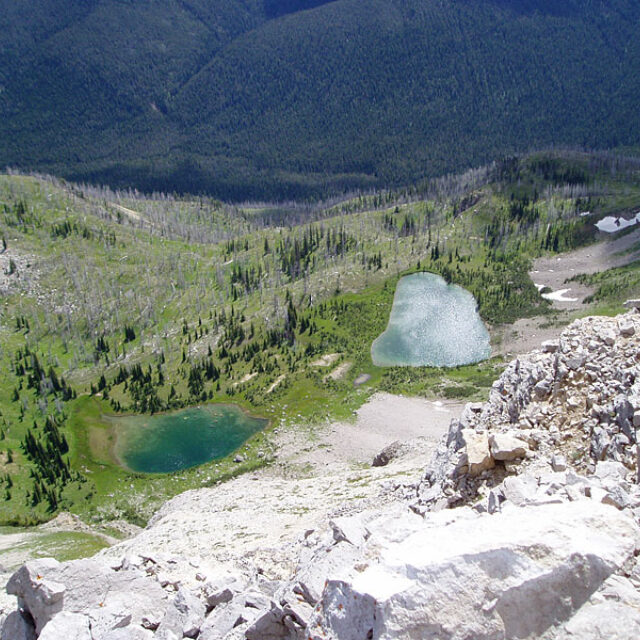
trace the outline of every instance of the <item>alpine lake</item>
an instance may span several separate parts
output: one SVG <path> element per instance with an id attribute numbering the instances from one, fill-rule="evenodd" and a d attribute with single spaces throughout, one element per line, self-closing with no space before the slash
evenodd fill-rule
<path id="1" fill-rule="evenodd" d="M 475 299 L 471 293 L 456 285 L 450 285 L 440 276 L 430 273 L 416 273 L 401 278 L 397 286 L 387 329 L 372 344 L 371 352 L 373 363 L 380 367 L 401 366 L 411 366 L 454 367 L 478 362 L 487 359 L 491 353 L 489 333 L 478 313 Z"/>
<path id="2" fill-rule="evenodd" d="M 117 435 L 115 450 L 115 455 L 122 465 L 135 472 L 162 473 L 177 471 L 225 457 L 237 449 L 252 436 L 267 426 L 268 420 L 251 416 L 235 405 L 210 404 L 156 415 L 138 415 L 106 418 L 113 426 Z"/>

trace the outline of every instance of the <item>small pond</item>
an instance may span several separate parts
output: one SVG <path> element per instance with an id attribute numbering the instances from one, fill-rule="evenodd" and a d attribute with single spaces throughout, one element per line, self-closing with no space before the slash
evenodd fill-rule
<path id="1" fill-rule="evenodd" d="M 129 469 L 140 472 L 157 473 L 176 471 L 225 457 L 239 447 L 248 439 L 267 425 L 267 420 L 250 416 L 234 405 L 208 405 L 152 416 L 142 415 L 118 417 L 109 419 L 114 425 L 117 433 L 116 456 Z"/>
<path id="2" fill-rule="evenodd" d="M 387 329 L 374 341 L 371 349 L 373 362 L 378 366 L 427 366 L 452 367 L 481 361 L 489 357 L 491 352 L 488 332 L 478 313 L 475 299 L 471 293 L 456 285 L 449 285 L 440 276 L 429 273 L 416 273 L 401 279 L 397 287 Z"/>

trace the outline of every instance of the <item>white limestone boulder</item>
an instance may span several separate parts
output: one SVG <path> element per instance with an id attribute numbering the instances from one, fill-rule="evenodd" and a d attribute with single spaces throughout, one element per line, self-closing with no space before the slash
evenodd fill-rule
<path id="1" fill-rule="evenodd" d="M 421 530 L 411 533 L 403 540 L 389 543 L 373 534 L 368 546 L 371 551 L 367 569 L 360 567 L 341 579 L 329 580 L 307 630 L 309 637 L 315 639 L 358 640 L 369 637 L 378 640 L 464 640 L 500 640 L 541 636 L 547 630 L 568 620 L 601 586 L 607 578 L 633 557 L 639 530 L 630 518 L 611 507 L 585 500 L 566 504 L 509 509 L 497 514 L 463 518 L 442 526 L 430 526 L 428 519 Z"/>
<path id="2" fill-rule="evenodd" d="M 36 633 L 40 633 L 42 629 L 51 618 L 62 610 L 65 591 L 65 585 L 57 581 L 60 563 L 50 558 L 46 558 L 27 563 L 14 573 L 7 583 L 6 590 L 8 594 L 18 597 L 18 604 L 30 614 L 34 621 Z"/>
<path id="3" fill-rule="evenodd" d="M 465 446 L 466 462 L 468 469 L 468 473 L 473 476 L 477 475 L 494 467 L 495 463 L 490 451 L 489 442 L 488 437 L 486 433 L 477 433 L 473 430 L 465 428 L 462 432 Z"/>
<path id="4" fill-rule="evenodd" d="M 489 438 L 490 450 L 493 459 L 501 461 L 509 461 L 524 458 L 529 450 L 528 444 L 511 433 L 499 433 L 492 434 Z"/>
<path id="5" fill-rule="evenodd" d="M 40 633 L 47 623 L 62 611 L 87 616 L 93 631 L 93 640 L 97 640 L 110 631 L 130 625 L 141 626 L 143 616 L 150 611 L 164 611 L 168 605 L 168 594 L 161 588 L 154 575 L 148 576 L 140 570 L 135 568 L 117 570 L 112 568 L 107 561 L 98 559 L 85 559 L 62 564 L 50 558 L 27 562 L 12 576 L 7 584 L 7 592 L 17 596 L 19 605 L 34 619 L 36 632 Z"/>

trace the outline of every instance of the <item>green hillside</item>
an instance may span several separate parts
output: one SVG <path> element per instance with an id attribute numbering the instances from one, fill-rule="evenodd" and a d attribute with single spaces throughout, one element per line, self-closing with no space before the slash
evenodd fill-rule
<path id="1" fill-rule="evenodd" d="M 57 2 L 0 0 L 0 164 L 47 171 L 75 179 L 151 190 L 210 193 L 228 200 L 303 198 L 357 189 L 397 185 L 479 164 L 504 153 L 550 147 L 609 148 L 639 145 L 640 71 L 640 5 L 632 0 L 549 2 L 541 0 L 388 0 L 215 1 L 196 0 Z"/>
<path id="2" fill-rule="evenodd" d="M 153 413 L 212 402 L 233 402 L 283 428 L 347 418 L 373 393 L 379 390 L 440 397 L 480 398 L 503 365 L 501 358 L 457 369 L 374 367 L 369 347 L 386 325 L 399 276 L 424 269 L 472 291 L 483 318 L 492 328 L 526 316 L 553 314 L 527 274 L 533 257 L 584 245 L 596 239 L 594 221 L 604 214 L 636 212 L 640 206 L 640 162 L 633 158 L 573 154 L 509 159 L 463 175 L 420 183 L 409 190 L 376 193 L 328 205 L 279 207 L 238 207 L 207 198 L 146 197 L 25 175 L 0 175 L 0 441 L 0 524 L 30 524 L 66 508 L 101 521 L 123 516 L 141 522 L 164 499 L 188 488 L 206 485 L 270 462 L 269 430 L 250 439 L 241 464 L 229 457 L 181 472 L 152 476 L 127 472 L 114 459 L 114 433 L 104 416 Z M 638 279 L 633 268 L 603 276 L 611 286 L 598 299 L 614 310 Z M 615 296 L 618 277 L 627 284 Z M 332 367 L 317 365 L 325 357 Z"/>

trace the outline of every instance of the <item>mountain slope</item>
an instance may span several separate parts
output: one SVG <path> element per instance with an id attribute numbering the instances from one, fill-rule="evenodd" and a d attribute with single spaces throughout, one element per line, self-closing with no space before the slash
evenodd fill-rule
<path id="1" fill-rule="evenodd" d="M 640 84 L 628 81 L 640 72 L 640 48 L 636 36 L 640 21 L 640 6 L 628 0 L 599 3 L 577 0 L 557 6 L 538 0 L 424 1 L 339 0 L 319 5 L 315 1 L 206 3 L 200 0 L 127 3 L 104 0 L 71 5 L 64 19 L 53 17 L 42 1 L 30 0 L 19 13 L 4 0 L 4 35 L 0 37 L 0 142 L 0 163 L 45 169 L 76 178 L 183 191 L 205 191 L 229 198 L 306 196 L 357 187 L 397 184 L 467 166 L 509 151 L 560 145 L 605 148 L 640 144 L 640 124 L 636 106 L 640 100 Z"/>
<path id="2" fill-rule="evenodd" d="M 142 532 L 91 557 L 61 564 L 52 559 L 32 559 L 7 580 L 7 593 L 18 597 L 20 611 L 14 601 L 0 602 L 0 624 L 5 638 L 16 628 L 41 640 L 72 635 L 105 640 L 128 638 L 196 637 L 200 640 L 392 639 L 421 640 L 481 638 L 568 640 L 637 639 L 640 628 L 640 589 L 637 551 L 639 494 L 633 415 L 639 405 L 636 355 L 639 347 L 640 316 L 635 312 L 613 318 L 588 317 L 571 324 L 558 339 L 511 362 L 493 386 L 487 402 L 467 405 L 458 419 L 453 419 L 425 470 L 410 471 L 420 458 L 404 453 L 382 467 L 328 465 L 332 452 L 318 452 L 325 464 L 301 477 L 285 464 L 212 487 L 186 492 L 163 504 Z M 338 448 L 352 445 L 334 425 L 327 425 Z"/>

